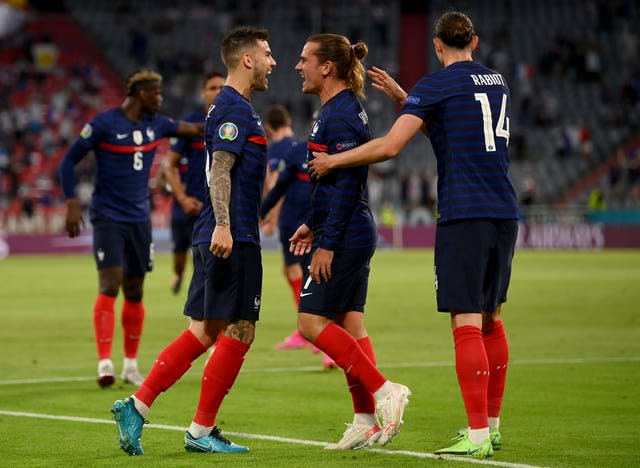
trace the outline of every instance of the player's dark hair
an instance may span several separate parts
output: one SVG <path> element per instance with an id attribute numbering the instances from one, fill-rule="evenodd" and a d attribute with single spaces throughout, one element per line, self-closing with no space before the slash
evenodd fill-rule
<path id="1" fill-rule="evenodd" d="M 338 34 L 318 34 L 308 37 L 307 42 L 316 42 L 319 46 L 314 53 L 320 62 L 330 61 L 336 63 L 337 74 L 337 78 L 346 81 L 347 87 L 361 97 L 364 97 L 364 87 L 366 72 L 364 67 L 361 61 L 368 55 L 368 48 L 366 44 L 361 42 L 352 45 L 346 37 Z"/>
<path id="2" fill-rule="evenodd" d="M 209 80 L 220 77 L 221 78 L 226 79 L 226 75 L 221 72 L 218 70 L 214 69 L 210 69 L 210 70 L 205 71 L 202 81 L 202 87 L 204 88 Z"/>
<path id="3" fill-rule="evenodd" d="M 150 85 L 161 84 L 162 82 L 162 76 L 158 73 L 149 69 L 142 69 L 133 73 L 127 77 L 125 87 L 127 96 L 135 96 L 141 89 L 149 89 Z"/>
<path id="4" fill-rule="evenodd" d="M 468 46 L 476 34 L 472 23 L 469 17 L 462 12 L 454 11 L 450 11 L 442 15 L 435 23 L 435 36 L 448 46 L 463 49 Z"/>
<path id="5" fill-rule="evenodd" d="M 234 69 L 238 64 L 242 54 L 248 48 L 256 46 L 259 41 L 268 41 L 268 31 L 265 29 L 260 29 L 248 26 L 242 26 L 233 29 L 223 40 L 221 46 L 221 54 L 223 62 L 228 69 Z"/>
<path id="6" fill-rule="evenodd" d="M 288 111 L 283 105 L 279 104 L 274 104 L 268 108 L 265 114 L 265 121 L 273 130 L 277 130 L 284 127 L 291 125 L 291 118 Z"/>

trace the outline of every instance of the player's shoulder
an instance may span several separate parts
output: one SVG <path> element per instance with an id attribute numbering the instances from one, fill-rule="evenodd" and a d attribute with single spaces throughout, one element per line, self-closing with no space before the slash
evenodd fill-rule
<path id="1" fill-rule="evenodd" d="M 123 111 L 120 107 L 113 107 L 115 108 L 110 108 L 102 111 L 97 114 L 91 119 L 93 123 L 110 123 L 118 121 L 125 118 Z"/>
<path id="2" fill-rule="evenodd" d="M 351 89 L 346 89 L 339 93 L 332 99 L 327 102 L 328 106 L 326 107 L 330 110 L 337 112 L 342 112 L 349 111 L 353 109 L 362 107 L 360 102 L 355 93 Z"/>
<path id="3" fill-rule="evenodd" d="M 212 111 L 210 112 L 209 117 L 215 119 L 222 118 L 237 117 L 256 114 L 249 101 L 232 88 L 227 86 L 223 90 L 217 97 Z"/>

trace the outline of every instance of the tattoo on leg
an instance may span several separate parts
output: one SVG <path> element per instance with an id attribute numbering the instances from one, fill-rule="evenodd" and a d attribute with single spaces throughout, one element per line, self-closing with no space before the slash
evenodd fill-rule
<path id="1" fill-rule="evenodd" d="M 254 338 L 255 332 L 255 321 L 241 320 L 236 322 L 229 325 L 225 331 L 225 335 L 243 342 L 249 344 L 251 344 Z"/>

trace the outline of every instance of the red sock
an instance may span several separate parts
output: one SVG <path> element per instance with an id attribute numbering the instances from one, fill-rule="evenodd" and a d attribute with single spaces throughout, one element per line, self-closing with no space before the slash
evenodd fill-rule
<path id="1" fill-rule="evenodd" d="M 506 379 L 509 352 L 507 339 L 502 321 L 496 321 L 487 327 L 483 328 L 483 340 L 487 355 L 490 370 L 488 388 L 488 396 L 487 400 L 489 417 L 499 417 Z"/>
<path id="2" fill-rule="evenodd" d="M 205 347 L 191 331 L 187 329 L 163 350 L 158 356 L 152 368 L 142 384 L 135 393 L 135 397 L 150 407 L 159 394 L 169 388 L 191 367 L 191 363 L 207 350 Z"/>
<path id="3" fill-rule="evenodd" d="M 482 332 L 479 328 L 472 326 L 457 327 L 453 332 L 454 336 L 456 360 L 456 369 L 459 383 L 467 414 L 470 429 L 478 429 L 488 427 L 487 402 L 487 392 L 489 376 L 489 367 L 486 353 L 482 339 Z"/>
<path id="4" fill-rule="evenodd" d="M 133 302 L 125 299 L 123 304 L 122 313 L 122 324 L 124 332 L 124 352 L 126 358 L 136 358 L 145 314 L 144 307 L 142 302 Z"/>
<path id="5" fill-rule="evenodd" d="M 293 280 L 289 279 L 288 280 L 290 286 L 294 297 L 294 301 L 296 305 L 296 310 L 298 309 L 300 296 L 302 285 L 302 277 Z"/>
<path id="6" fill-rule="evenodd" d="M 99 359 L 111 359 L 111 353 L 114 330 L 114 303 L 117 297 L 108 296 L 104 294 L 98 294 L 94 305 L 93 314 L 95 338 Z"/>
<path id="7" fill-rule="evenodd" d="M 351 375 L 365 387 L 366 391 L 372 394 L 377 390 L 388 380 L 382 375 L 360 347 L 355 339 L 345 330 L 334 323 L 330 323 L 317 337 L 314 344 L 328 355 L 344 370 L 346 374 Z"/>
<path id="8" fill-rule="evenodd" d="M 375 413 L 375 399 L 371 393 L 367 391 L 365 387 L 351 374 L 345 372 L 345 374 L 349 390 L 352 398 L 354 413 L 359 413 L 370 414 Z M 370 338 L 367 336 L 356 341 L 359 346 L 375 367 L 376 364 L 376 358 L 374 349 Z"/>
<path id="9" fill-rule="evenodd" d="M 205 427 L 214 426 L 216 417 L 223 400 L 233 385 L 244 361 L 244 357 L 251 346 L 222 334 L 216 342 L 216 347 L 205 368 L 201 387 L 201 391 L 197 409 L 192 421 Z"/>

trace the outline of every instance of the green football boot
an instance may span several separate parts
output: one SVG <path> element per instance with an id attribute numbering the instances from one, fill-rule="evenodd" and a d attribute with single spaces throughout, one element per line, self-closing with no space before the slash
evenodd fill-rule
<path id="1" fill-rule="evenodd" d="M 490 439 L 488 438 L 480 444 L 477 445 L 470 442 L 467 434 L 464 434 L 454 445 L 436 451 L 435 454 L 441 455 L 445 454 L 461 456 L 467 456 L 482 459 L 491 458 L 493 455 L 493 448 Z"/>
<path id="2" fill-rule="evenodd" d="M 500 432 L 497 428 L 489 428 L 489 437 L 494 451 L 500 450 L 502 440 Z M 468 433 L 468 428 L 463 428 L 458 431 L 458 435 L 451 440 L 459 440 Z"/>

